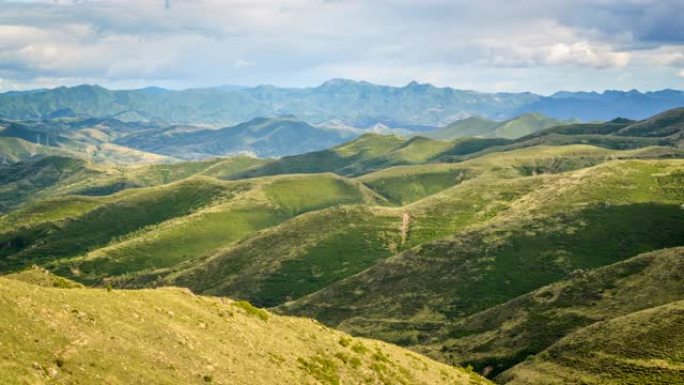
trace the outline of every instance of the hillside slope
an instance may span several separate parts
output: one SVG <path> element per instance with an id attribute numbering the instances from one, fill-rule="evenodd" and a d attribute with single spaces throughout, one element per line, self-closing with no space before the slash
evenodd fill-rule
<path id="1" fill-rule="evenodd" d="M 383 261 L 364 271 L 299 300 L 285 304 L 280 310 L 293 314 L 304 314 L 361 335 L 370 335 L 406 345 L 414 345 L 426 341 L 432 333 L 446 322 L 481 311 L 563 278 L 574 270 L 595 268 L 622 260 L 646 251 L 682 245 L 684 238 L 684 211 L 679 207 L 684 200 L 682 180 L 683 161 L 617 161 L 568 173 L 524 178 L 541 182 L 532 192 L 516 199 L 507 210 L 502 210 L 491 220 L 439 240 L 427 242 Z"/>
<path id="2" fill-rule="evenodd" d="M 478 371 L 485 371 L 493 376 L 518 363 L 524 362 L 527 357 L 539 353 L 565 336 L 584 327 L 653 307 L 684 299 L 684 286 L 681 281 L 684 276 L 684 247 L 653 251 L 592 271 L 579 270 L 572 272 L 569 277 L 499 305 L 454 322 L 439 331 L 440 337 L 432 337 L 441 343 L 416 348 L 433 356 L 440 356 L 455 364 L 470 364 Z M 614 339 L 625 339 L 619 333 Z"/>
<path id="3" fill-rule="evenodd" d="M 684 384 L 684 300 L 671 303 L 633 313 L 604 322 L 599 322 L 569 335 L 531 359 L 502 374 L 498 382 L 505 384 L 516 385 L 604 384 L 612 385 L 625 384 Z"/>
<path id="4" fill-rule="evenodd" d="M 322 384 L 335 385 L 367 383 L 376 384 L 486 384 L 486 380 L 464 370 L 438 363 L 414 353 L 377 341 L 351 338 L 310 320 L 276 316 L 245 303 L 226 299 L 194 296 L 189 291 L 172 288 L 138 291 L 111 291 L 96 289 L 44 287 L 22 282 L 21 276 L 17 279 L 0 278 L 0 322 L 4 326 L 0 338 L 0 382 L 7 385 L 70 383 L 143 384 L 273 384 L 275 378 L 279 384 Z"/>

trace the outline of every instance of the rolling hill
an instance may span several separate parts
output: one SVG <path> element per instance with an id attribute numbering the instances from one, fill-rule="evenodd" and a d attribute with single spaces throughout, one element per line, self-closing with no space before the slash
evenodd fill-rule
<path id="1" fill-rule="evenodd" d="M 682 300 L 684 293 L 681 280 L 684 269 L 684 247 L 654 251 L 594 270 L 577 270 L 567 278 L 518 297 L 508 302 L 464 318 L 442 329 L 439 333 L 445 340 L 422 351 L 449 357 L 449 362 L 462 364 L 466 362 L 481 371 L 486 369 L 490 374 L 497 374 L 552 346 L 566 336 L 587 327 L 643 310 Z"/>
<path id="2" fill-rule="evenodd" d="M 547 117 L 537 113 L 528 113 L 500 122 L 491 120 L 476 116 L 457 121 L 439 129 L 422 134 L 435 139 L 453 139 L 463 137 L 493 137 L 515 139 L 522 137 L 547 128 L 557 126 L 563 124 L 561 121 Z"/>
<path id="3" fill-rule="evenodd" d="M 368 134 L 329 149 L 271 160 L 239 157 L 138 166 L 99 164 L 76 158 L 44 157 L 3 167 L 6 211 L 0 218 L 0 272 L 8 275 L 35 264 L 86 286 L 135 289 L 171 286 L 190 288 L 195 295 L 213 295 L 248 301 L 281 314 L 307 316 L 357 336 L 376 338 L 425 354 L 444 363 L 466 366 L 499 382 L 536 383 L 557 367 L 562 376 L 600 383 L 605 377 L 584 358 L 602 356 L 616 382 L 630 378 L 677 379 L 680 362 L 677 341 L 668 356 L 635 352 L 627 326 L 621 344 L 608 346 L 604 336 L 636 322 L 656 323 L 648 311 L 666 317 L 653 331 L 677 327 L 676 302 L 681 300 L 681 249 L 684 238 L 684 163 L 681 145 L 681 110 L 673 110 L 642 121 L 618 119 L 604 123 L 560 125 L 516 139 L 476 138 L 441 140 Z M 664 340 L 656 333 L 648 339 L 653 353 Z M 601 344 L 581 346 L 595 332 Z M 626 366 L 633 375 L 616 376 Z M 119 294 L 98 289 L 70 289 Z M 163 289 L 130 293 L 165 293 Z"/>
<path id="4" fill-rule="evenodd" d="M 311 320 L 277 316 L 248 304 L 223 298 L 200 297 L 178 288 L 136 291 L 87 289 L 39 270 L 0 278 L 0 305 L 5 309 L 0 316 L 3 331 L 0 337 L 3 352 L 0 356 L 0 382 L 8 385 L 29 383 L 192 384 L 272 384 L 276 377 L 279 384 L 347 384 L 372 383 L 397 384 L 487 384 L 486 380 L 471 372 L 441 364 L 419 355 L 379 341 L 353 338 L 325 327 Z"/>
<path id="5" fill-rule="evenodd" d="M 684 330 L 684 302 L 682 300 L 618 317 L 605 322 L 600 322 L 580 330 L 567 336 L 538 355 L 501 375 L 500 382 L 510 384 L 620 384 L 626 383 L 645 384 L 676 384 L 684 381 L 681 364 L 684 344 L 682 337 Z"/>

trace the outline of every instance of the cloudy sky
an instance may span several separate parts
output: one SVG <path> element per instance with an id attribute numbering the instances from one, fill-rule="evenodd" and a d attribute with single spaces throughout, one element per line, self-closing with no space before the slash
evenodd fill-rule
<path id="1" fill-rule="evenodd" d="M 172 88 L 183 88 L 233 84 L 238 85 L 272 84 L 282 86 L 313 86 L 331 78 L 347 78 L 401 86 L 413 80 L 458 88 L 486 91 L 530 91 L 548 94 L 558 90 L 653 89 L 672 88 L 684 90 L 684 0 L 259 0 L 0 0 L 0 90 L 95 83 L 114 88 L 134 88 L 154 85 Z"/>

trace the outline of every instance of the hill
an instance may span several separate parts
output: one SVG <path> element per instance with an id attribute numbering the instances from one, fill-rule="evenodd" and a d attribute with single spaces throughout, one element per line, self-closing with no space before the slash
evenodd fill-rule
<path id="1" fill-rule="evenodd" d="M 587 327 L 569 335 L 531 359 L 517 366 L 501 375 L 500 383 L 513 384 L 622 384 L 626 383 L 643 384 L 675 384 L 684 382 L 681 363 L 684 351 L 684 301 L 677 301 L 665 305 L 632 313 Z"/>
<path id="2" fill-rule="evenodd" d="M 0 316 L 3 329 L 0 340 L 5 353 L 0 357 L 0 381 L 4 384 L 45 383 L 84 383 L 207 384 L 272 384 L 275 377 L 280 384 L 347 384 L 370 383 L 401 384 L 486 384 L 486 380 L 470 372 L 442 364 L 394 346 L 377 341 L 353 338 L 309 320 L 277 316 L 243 302 L 236 302 L 228 299 L 195 296 L 185 290 L 172 288 L 138 291 L 122 291 L 98 289 L 44 287 L 14 279 L 0 278 L 0 305 L 5 309 Z"/>
<path id="3" fill-rule="evenodd" d="M 520 191 L 510 204 L 500 206 L 488 220 L 478 220 L 477 225 L 466 227 L 452 236 L 427 242 L 381 261 L 364 271 L 333 284 L 313 294 L 285 304 L 279 309 L 290 314 L 305 314 L 357 334 L 374 336 L 405 345 L 415 345 L 423 342 L 446 322 L 476 313 L 558 280 L 576 269 L 590 269 L 617 262 L 642 252 L 680 245 L 684 235 L 684 212 L 679 207 L 682 200 L 681 161 L 615 161 L 573 172 L 507 180 L 493 180 L 499 187 L 482 190 L 471 198 L 480 199 L 486 194 L 499 193 L 510 197 L 508 190 Z M 455 191 L 477 182 L 476 178 L 455 187 Z M 480 201 L 473 200 L 465 205 L 480 207 Z"/>
<path id="4" fill-rule="evenodd" d="M 565 279 L 523 295 L 505 303 L 467 317 L 447 326 L 440 331 L 442 342 L 421 350 L 435 356 L 447 357 L 448 362 L 465 365 L 469 364 L 479 371 L 486 371 L 493 376 L 519 363 L 525 368 L 527 357 L 538 354 L 566 336 L 579 330 L 639 311 L 684 299 L 684 288 L 681 284 L 681 278 L 684 273 L 684 247 L 651 252 L 594 270 L 577 270 Z M 630 340 L 617 333 L 615 340 Z"/>
<path id="5" fill-rule="evenodd" d="M 462 137 L 496 137 L 514 139 L 551 127 L 561 125 L 561 121 L 547 117 L 537 113 L 528 113 L 500 122 L 498 122 L 476 116 L 457 121 L 437 130 L 425 133 L 426 136 L 438 139 L 452 139 Z"/>
<path id="6" fill-rule="evenodd" d="M 479 116 L 472 116 L 461 120 L 458 120 L 436 130 L 423 133 L 421 134 L 431 138 L 446 140 L 461 137 L 477 137 L 485 135 L 491 131 L 491 128 L 498 124 L 498 122 Z"/>
<path id="7" fill-rule="evenodd" d="M 513 139 L 525 136 L 538 131 L 551 127 L 560 125 L 563 123 L 558 120 L 550 118 L 538 113 L 527 113 L 499 123 L 491 128 L 491 132 L 484 135 L 487 136 L 509 138 Z"/>
<path id="8" fill-rule="evenodd" d="M 180 130 L 173 126 L 156 131 L 129 135 L 116 142 L 120 144 L 145 151 L 186 159 L 201 158 L 248 153 L 261 157 L 273 157 L 297 154 L 318 150 L 336 145 L 355 136 L 354 132 L 327 128 L 315 127 L 291 117 L 281 117 L 277 118 L 256 118 L 232 127 L 188 131 Z"/>
<path id="9" fill-rule="evenodd" d="M 0 137 L 0 167 L 5 166 L 9 164 L 40 157 L 47 156 L 73 156 L 76 155 L 64 150 L 36 144 L 29 142 L 19 138 L 7 137 Z"/>

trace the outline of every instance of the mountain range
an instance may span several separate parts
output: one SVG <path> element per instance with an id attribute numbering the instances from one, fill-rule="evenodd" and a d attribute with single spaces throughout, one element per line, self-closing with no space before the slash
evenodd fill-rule
<path id="1" fill-rule="evenodd" d="M 273 86 L 241 87 L 226 87 L 180 90 L 149 88 L 134 90 L 110 90 L 97 86 L 87 85 L 28 91 L 14 91 L 0 94 L 0 118 L 15 120 L 36 120 L 81 117 L 113 118 L 125 121 L 148 121 L 166 124 L 210 124 L 220 126 L 233 125 L 256 118 L 293 115 L 304 121 L 317 125 L 336 120 L 355 127 L 365 128 L 380 124 L 394 128 L 410 128 L 414 130 L 446 125 L 454 121 L 476 115 L 496 120 L 506 120 L 525 113 L 541 113 L 552 118 L 562 120 L 577 119 L 584 121 L 609 120 L 620 116 L 631 119 L 642 119 L 664 110 L 684 105 L 684 91 L 666 90 L 642 93 L 638 91 L 562 92 L 547 96 L 530 93 L 488 93 L 469 91 L 412 82 L 402 88 L 342 79 L 332 79 L 316 87 L 304 88 L 281 88 Z"/>

